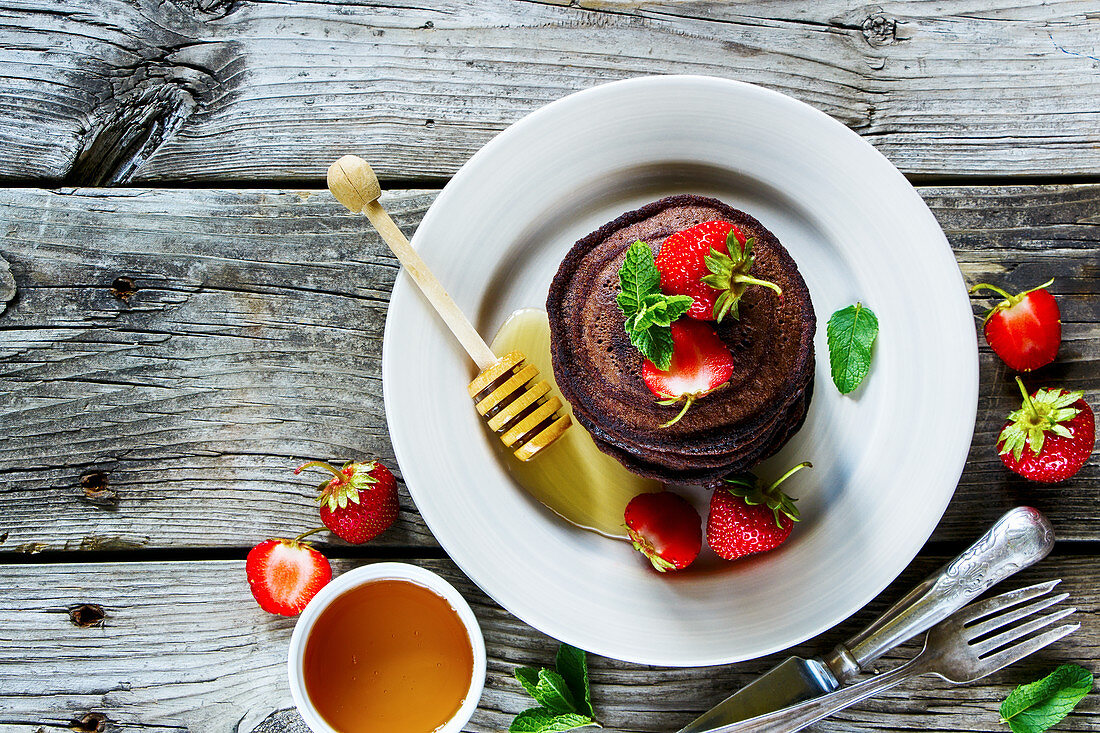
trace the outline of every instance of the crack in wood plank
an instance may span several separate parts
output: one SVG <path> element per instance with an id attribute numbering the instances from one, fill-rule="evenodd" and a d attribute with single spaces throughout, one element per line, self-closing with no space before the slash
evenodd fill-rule
<path id="1" fill-rule="evenodd" d="M 642 74 L 697 73 L 741 79 L 794 95 L 860 131 L 903 170 L 914 175 L 1094 174 L 1100 164 L 1100 112 L 1088 101 L 1100 95 L 1090 41 L 1098 20 L 1071 0 L 1001 4 L 980 13 L 966 0 L 853 6 L 840 0 L 751 2 L 513 2 L 509 0 L 454 0 L 445 4 L 321 0 L 291 4 L 266 0 L 61 0 L 50 8 L 0 0 L 8 40 L 0 56 L 10 75 L 0 78 L 0 174 L 9 179 L 86 183 L 244 180 L 319 180 L 329 162 L 350 147 L 372 160 L 382 176 L 393 181 L 448 177 L 494 134 L 529 111 L 573 91 Z"/>

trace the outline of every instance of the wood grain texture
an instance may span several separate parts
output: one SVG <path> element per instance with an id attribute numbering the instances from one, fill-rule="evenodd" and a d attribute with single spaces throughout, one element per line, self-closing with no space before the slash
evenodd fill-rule
<path id="1" fill-rule="evenodd" d="M 0 669 L 0 733 L 55 733 L 90 714 L 104 716 L 103 731 L 304 733 L 305 729 L 293 708 L 286 681 L 285 658 L 294 620 L 266 615 L 251 601 L 240 560 L 198 563 L 148 563 L 0 566 L 0 584 L 12 590 L 0 595 L 0 635 L 6 651 Z M 1001 700 L 1016 685 L 1036 679 L 1061 662 L 1095 660 L 1100 654 L 1096 613 L 1100 603 L 1100 572 L 1090 558 L 1053 557 L 1003 584 L 1006 589 L 1060 576 L 1083 625 L 1073 637 L 981 682 L 953 691 L 934 678 L 922 678 L 817 725 L 814 730 L 836 732 L 880 730 L 1004 731 L 996 713 Z M 704 669 L 668 669 L 641 666 L 595 657 L 590 662 L 596 716 L 612 731 L 673 731 L 784 658 L 785 652 L 755 661 Z M 487 639 L 488 671 L 485 693 L 467 731 L 504 730 L 513 715 L 532 704 L 512 677 L 515 666 L 550 666 L 557 643 L 514 618 L 481 593 L 448 561 L 417 561 L 448 578 L 471 604 Z M 923 557 L 855 618 L 792 651 L 803 656 L 824 651 L 856 632 L 945 559 Z M 1096 730 L 1100 723 L 1100 698 L 1092 694 L 1058 729 L 1068 731 Z M 68 608 L 80 603 L 99 603 L 107 613 L 101 624 L 82 628 L 71 623 Z M 886 669 L 916 653 L 912 643 L 882 661 Z M 351 568 L 352 562 L 335 562 L 335 574 Z"/>
<path id="2" fill-rule="evenodd" d="M 361 218 L 344 210 L 328 193 L 225 190 L 12 190 L 0 191 L 0 255 L 10 262 L 19 292 L 0 320 L 0 536 L 0 551 L 221 547 L 248 547 L 265 537 L 294 535 L 316 524 L 312 481 L 291 475 L 290 468 L 307 458 L 378 457 L 394 466 L 381 401 L 380 362 L 383 321 L 397 263 Z M 1029 385 L 1060 384 L 1086 391 L 1093 405 L 1100 403 L 1100 277 L 1100 186 L 925 188 L 922 193 L 946 230 L 968 281 L 992 281 L 1020 291 L 1056 275 L 1054 289 L 1062 308 L 1064 341 L 1058 361 L 1028 379 Z M 934 539 L 967 544 L 1012 505 L 1031 503 L 1049 515 L 1064 540 L 1100 540 L 1100 455 L 1095 455 L 1077 477 L 1055 487 L 1037 487 L 1005 470 L 993 448 L 1003 418 L 1019 401 L 1011 376 L 982 343 L 980 408 L 967 471 Z M 407 494 L 402 493 L 402 520 L 377 542 L 393 546 L 435 546 Z M 383 201 L 410 234 L 433 198 L 433 191 L 385 193 Z M 133 293 L 111 289 L 121 277 L 133 279 Z"/>
<path id="3" fill-rule="evenodd" d="M 1090 0 L 933 0 L 856 5 L 838 0 L 751 2 L 631 0 L 443 0 L 421 4 L 403 0 L 96 0 L 0 0 L 0 178 L 83 184 L 181 181 L 320 180 L 328 163 L 346 151 L 362 154 L 389 180 L 448 176 L 498 131 L 525 114 L 566 94 L 612 80 L 651 74 L 706 74 L 753 82 L 808 102 L 862 134 L 907 173 L 936 175 L 1095 174 L 1100 168 L 1100 76 L 1100 13 Z"/>

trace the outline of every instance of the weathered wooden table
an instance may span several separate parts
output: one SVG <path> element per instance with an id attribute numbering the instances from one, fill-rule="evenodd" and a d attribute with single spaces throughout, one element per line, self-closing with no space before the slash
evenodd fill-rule
<path id="1" fill-rule="evenodd" d="M 1065 336 L 1058 361 L 1027 381 L 1086 390 L 1094 406 L 1100 399 L 1100 4 L 1095 0 L 945 0 L 860 6 L 835 0 L 766 2 L 407 0 L 0 0 L 0 283 L 0 732 L 101 731 L 302 731 L 285 683 L 284 658 L 293 622 L 258 610 L 244 582 L 243 557 L 251 544 L 316 524 L 309 486 L 288 470 L 306 457 L 377 456 L 394 466 L 381 400 L 381 328 L 397 264 L 322 188 L 326 164 L 342 152 L 355 152 L 375 162 L 387 188 L 385 201 L 410 233 L 455 168 L 504 126 L 554 98 L 609 80 L 654 73 L 703 73 L 751 81 L 799 97 L 859 131 L 910 176 L 947 232 L 965 277 L 1022 289 L 1054 276 Z M 980 408 L 967 470 L 943 521 L 918 559 L 867 610 L 799 648 L 800 654 L 831 647 L 974 538 L 1009 506 L 1031 503 L 1052 518 L 1060 538 L 1054 555 L 1010 584 L 1060 577 L 1080 609 L 1081 632 L 980 684 L 957 690 L 927 679 L 841 713 L 817 730 L 1003 731 L 996 709 L 1008 690 L 1068 660 L 1099 667 L 1100 460 L 1095 456 L 1075 479 L 1051 488 L 1030 484 L 1004 471 L 992 447 L 1003 417 L 1019 400 L 1009 372 L 982 344 Z M 548 664 L 556 643 L 495 606 L 447 560 L 404 493 L 400 523 L 370 546 L 326 545 L 337 572 L 384 557 L 433 567 L 461 587 L 484 626 L 489 655 L 488 685 L 470 730 L 500 730 L 529 702 L 510 674 L 515 665 Z M 783 657 L 774 657 L 712 669 L 663 669 L 592 659 L 595 708 L 609 729 L 672 731 Z M 1100 703 L 1094 694 L 1059 729 L 1100 730 Z M 883 662 L 888 666 L 913 653 L 912 644 Z"/>

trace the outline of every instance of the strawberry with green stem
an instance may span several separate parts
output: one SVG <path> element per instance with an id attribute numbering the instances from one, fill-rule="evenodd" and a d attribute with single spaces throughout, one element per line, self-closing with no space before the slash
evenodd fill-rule
<path id="1" fill-rule="evenodd" d="M 628 504 L 624 513 L 624 519 L 633 547 L 644 555 L 658 572 L 683 569 L 692 563 L 699 554 L 702 544 L 701 519 L 694 506 L 680 495 L 666 491 L 638 494 Z"/>
<path id="2" fill-rule="evenodd" d="M 1005 298 L 986 314 L 984 322 L 984 334 L 991 349 L 1013 370 L 1027 372 L 1049 364 L 1055 359 L 1061 340 L 1060 310 L 1054 297 L 1046 288 L 1053 284 L 1053 279 L 1035 288 L 1013 295 L 994 285 L 980 283 L 970 288 L 969 293 L 974 294 L 983 289 L 991 290 Z"/>
<path id="3" fill-rule="evenodd" d="M 323 461 L 311 461 L 295 469 L 295 475 L 311 467 L 319 467 L 331 473 L 332 477 L 321 484 L 318 499 L 320 503 L 320 517 L 324 525 L 340 538 L 352 544 L 361 544 L 371 540 L 390 527 L 397 518 L 399 508 L 395 478 L 387 468 L 377 461 L 361 463 L 348 461 L 340 470 Z"/>
<path id="4" fill-rule="evenodd" d="M 1021 408 L 1011 413 L 998 438 L 998 450 L 1003 463 L 1012 471 L 1032 481 L 1052 483 L 1067 479 L 1077 473 L 1091 454 L 1095 443 L 1095 420 L 1092 410 L 1083 398 L 1083 391 L 1070 392 L 1062 389 L 1040 389 L 1030 396 L 1021 379 L 1015 377 L 1024 399 Z"/>
<path id="5" fill-rule="evenodd" d="M 689 296 L 694 300 L 686 315 L 694 319 L 721 321 L 728 313 L 738 319 L 738 301 L 750 284 L 771 288 L 782 298 L 782 290 L 774 283 L 753 277 L 750 272 L 754 262 L 753 249 L 755 238 L 746 238 L 738 227 L 726 221 L 713 220 L 671 234 L 662 244 L 655 261 L 660 277 L 661 290 L 666 294 Z"/>
<path id="6" fill-rule="evenodd" d="M 706 528 L 707 544 L 723 559 L 732 560 L 774 549 L 786 541 L 800 516 L 793 499 L 780 490 L 779 486 L 799 470 L 813 466 L 808 461 L 794 466 L 771 484 L 764 486 L 756 475 L 751 473 L 738 474 L 725 479 L 725 485 L 715 489 L 712 497 Z"/>

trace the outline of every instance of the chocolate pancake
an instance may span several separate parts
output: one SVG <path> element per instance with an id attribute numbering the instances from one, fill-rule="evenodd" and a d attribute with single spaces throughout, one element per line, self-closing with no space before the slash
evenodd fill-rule
<path id="1" fill-rule="evenodd" d="M 744 469 L 777 450 L 804 420 L 814 368 L 813 339 L 816 322 L 806 285 L 791 257 L 771 232 L 752 217 L 717 200 L 690 195 L 665 198 L 624 215 L 577 242 L 563 260 L 551 286 L 547 303 L 555 378 L 577 417 L 603 450 L 640 474 L 672 481 L 705 481 L 731 471 Z M 734 356 L 734 374 L 727 386 L 698 401 L 676 425 L 661 428 L 680 408 L 659 406 L 641 378 L 643 358 L 630 343 L 623 327 L 624 318 L 615 300 L 618 290 L 618 272 L 630 244 L 640 239 L 656 250 L 669 234 L 716 218 L 736 224 L 747 237 L 755 237 L 753 276 L 774 282 L 784 291 L 783 299 L 767 288 L 749 286 L 739 302 L 740 319 L 728 317 L 715 328 Z"/>

